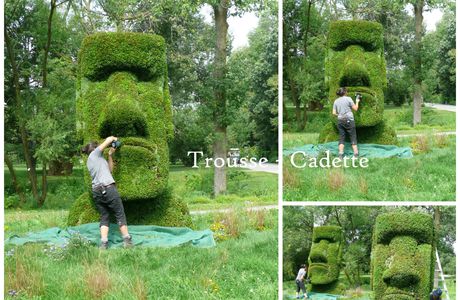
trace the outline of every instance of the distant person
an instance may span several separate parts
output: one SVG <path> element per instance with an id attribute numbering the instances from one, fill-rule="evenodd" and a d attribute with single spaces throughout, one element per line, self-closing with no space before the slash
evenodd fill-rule
<path id="1" fill-rule="evenodd" d="M 344 146 L 346 135 L 348 134 L 351 142 L 354 154 L 354 158 L 359 156 L 357 144 L 357 139 L 355 122 L 353 112 L 358 110 L 361 97 L 359 94 L 356 98 L 356 105 L 351 98 L 347 96 L 347 90 L 345 87 L 341 87 L 336 93 L 339 97 L 334 101 L 332 114 L 337 116 L 338 120 L 337 125 L 339 133 L 339 158 L 342 159 L 344 154 Z"/>
<path id="2" fill-rule="evenodd" d="M 101 243 L 100 248 L 104 250 L 108 248 L 108 243 L 109 223 L 110 213 L 114 214 L 121 233 L 123 238 L 124 247 L 132 247 L 132 239 L 128 232 L 127 222 L 121 198 L 115 186 L 115 181 L 112 176 L 113 166 L 113 161 L 112 156 L 116 149 L 111 147 L 108 154 L 108 163 L 103 156 L 103 152 L 105 148 L 112 144 L 112 142 L 117 141 L 116 137 L 111 136 L 106 138 L 104 142 L 100 145 L 96 142 L 91 142 L 81 150 L 88 155 L 87 167 L 92 178 L 92 192 L 95 205 L 100 214 L 100 225 Z"/>
<path id="3" fill-rule="evenodd" d="M 300 299 L 301 298 L 299 294 L 300 290 L 302 290 L 304 298 L 308 300 L 308 296 L 306 292 L 305 281 L 307 274 L 307 269 L 305 264 L 302 264 L 300 269 L 299 270 L 295 281 L 296 283 L 296 299 Z"/>

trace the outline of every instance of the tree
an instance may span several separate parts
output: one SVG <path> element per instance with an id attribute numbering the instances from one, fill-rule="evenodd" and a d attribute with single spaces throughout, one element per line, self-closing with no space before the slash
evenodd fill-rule
<path id="1" fill-rule="evenodd" d="M 42 122 L 39 127 L 34 127 L 35 133 L 40 129 L 44 130 L 39 135 L 32 133 L 30 124 L 38 114 L 43 113 L 39 99 L 47 99 L 48 88 L 49 62 L 54 56 L 62 56 L 74 49 L 69 46 L 73 43 L 66 43 L 69 39 L 69 35 L 66 31 L 65 21 L 60 15 L 56 16 L 57 8 L 67 2 L 66 0 L 59 2 L 52 0 L 49 7 L 44 1 L 21 1 L 13 3 L 7 3 L 5 7 L 6 13 L 4 33 L 5 37 L 6 66 L 5 71 L 6 84 L 5 97 L 7 109 L 14 117 L 10 119 L 9 125 L 17 128 L 21 141 L 23 153 L 28 171 L 28 177 L 31 184 L 32 195 L 40 207 L 44 203 L 47 193 L 47 168 L 49 161 L 40 155 L 40 146 L 46 147 L 43 138 L 49 139 L 52 135 Z M 42 163 L 42 170 L 41 189 L 39 189 L 36 167 L 37 159 Z M 46 152 L 50 153 L 57 150 L 56 148 L 47 148 Z M 45 32 L 41 24 L 46 21 L 47 25 Z M 55 39 L 57 43 L 51 43 Z"/>

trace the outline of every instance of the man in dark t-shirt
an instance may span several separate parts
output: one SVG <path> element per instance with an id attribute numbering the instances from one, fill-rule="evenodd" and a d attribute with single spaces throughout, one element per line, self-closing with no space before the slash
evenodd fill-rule
<path id="1" fill-rule="evenodd" d="M 100 214 L 100 219 L 101 249 L 108 249 L 108 238 L 110 213 L 114 214 L 122 235 L 125 247 L 132 247 L 132 239 L 128 232 L 127 222 L 121 198 L 116 188 L 112 174 L 113 166 L 114 166 L 112 156 L 116 149 L 111 147 L 108 154 L 108 163 L 103 156 L 103 152 L 105 148 L 112 144 L 112 142 L 117 141 L 116 137 L 110 136 L 100 145 L 96 142 L 92 142 L 86 145 L 82 150 L 84 153 L 88 154 L 87 167 L 92 179 L 92 194 L 96 207 Z"/>

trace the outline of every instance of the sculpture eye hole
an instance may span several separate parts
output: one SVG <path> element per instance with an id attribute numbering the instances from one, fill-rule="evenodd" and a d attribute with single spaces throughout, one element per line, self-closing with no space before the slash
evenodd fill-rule
<path id="1" fill-rule="evenodd" d="M 316 237 L 314 241 L 315 243 L 319 243 L 323 240 L 327 241 L 329 243 L 333 243 L 336 241 L 332 238 L 328 237 L 317 237 L 317 239 Z"/>
<path id="2" fill-rule="evenodd" d="M 334 47 L 333 46 L 333 50 L 338 51 L 344 51 L 350 46 L 351 46 L 355 45 L 360 46 L 367 52 L 372 52 L 376 50 L 377 49 L 376 44 L 377 43 L 373 43 L 362 41 L 346 41 L 346 40 L 339 43 Z"/>
<path id="3" fill-rule="evenodd" d="M 151 73 L 148 69 L 141 67 L 132 66 L 126 67 L 118 67 L 105 66 L 98 69 L 98 73 L 92 78 L 89 78 L 93 81 L 106 81 L 113 73 L 118 72 L 124 72 L 122 71 L 128 72 L 134 75 L 138 81 L 143 82 L 151 81 L 152 79 Z"/>

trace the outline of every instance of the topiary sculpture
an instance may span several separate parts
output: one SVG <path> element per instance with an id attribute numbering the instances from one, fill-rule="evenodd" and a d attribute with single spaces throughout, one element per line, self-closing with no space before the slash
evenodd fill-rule
<path id="1" fill-rule="evenodd" d="M 428 299 L 433 286 L 435 245 L 433 220 L 431 216 L 422 213 L 410 212 L 400 212 L 378 215 L 374 229 L 373 242 L 371 260 L 371 279 L 376 300 L 391 300 Z"/>
<path id="2" fill-rule="evenodd" d="M 77 108 L 77 132 L 84 144 L 93 141 L 99 141 L 108 136 L 116 136 L 122 141 L 122 147 L 115 152 L 114 159 L 115 165 L 113 176 L 124 205 L 125 213 L 130 224 L 151 224 L 167 226 L 189 226 L 191 222 L 187 206 L 168 191 L 169 162 L 168 157 L 168 140 L 172 139 L 173 131 L 171 104 L 168 86 L 165 43 L 163 38 L 156 35 L 137 33 L 98 33 L 84 38 L 78 57 Z M 68 224 L 73 225 L 97 221 L 99 216 L 91 200 L 91 178 L 86 168 L 84 168 L 85 183 L 90 191 L 76 200 L 69 213 Z"/>
<path id="3" fill-rule="evenodd" d="M 335 92 L 341 87 L 347 87 L 349 97 L 355 98 L 359 92 L 362 96 L 358 111 L 354 113 L 358 141 L 362 143 L 391 144 L 397 144 L 395 131 L 387 125 L 383 119 L 384 101 L 384 89 L 387 85 L 386 76 L 386 66 L 383 48 L 383 27 L 378 22 L 362 21 L 335 21 L 330 24 L 327 46 L 325 73 L 326 86 L 329 90 L 329 105 L 325 108 L 332 112 L 332 104 L 337 97 Z M 319 142 L 328 142 L 338 140 L 338 131 L 335 125 L 335 118 L 320 132 Z"/>
<path id="4" fill-rule="evenodd" d="M 308 276 L 311 281 L 308 287 L 309 291 L 316 292 L 336 294 L 340 294 L 342 289 L 339 284 L 339 276 L 342 263 L 342 252 L 344 240 L 342 227 L 336 226 L 320 226 L 313 229 L 313 237 L 312 245 L 308 259 Z"/>

